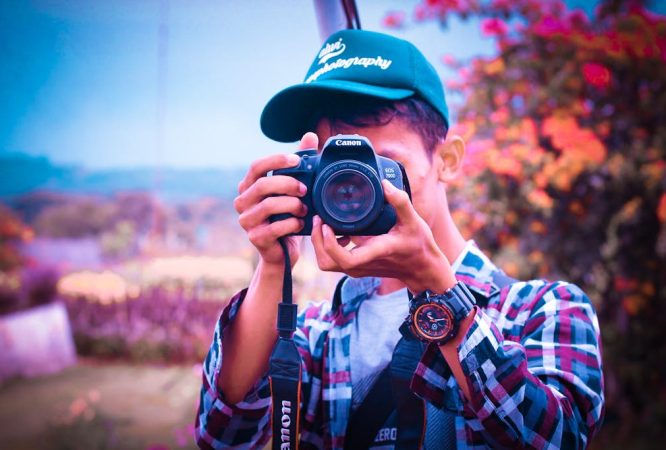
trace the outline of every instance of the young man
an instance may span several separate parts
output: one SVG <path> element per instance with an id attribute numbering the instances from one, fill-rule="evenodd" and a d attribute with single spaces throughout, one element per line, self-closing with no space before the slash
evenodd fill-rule
<path id="1" fill-rule="evenodd" d="M 328 137 L 338 134 L 357 134 L 367 137 L 378 154 L 402 163 L 408 175 L 412 197 L 384 182 L 384 196 L 397 212 L 397 223 L 386 235 L 352 238 L 353 250 L 316 216 L 313 223 L 312 240 L 320 269 L 348 274 L 334 303 L 311 304 L 300 314 L 295 339 L 302 357 L 301 448 L 350 448 L 350 433 L 377 416 L 383 418 L 366 446 L 373 448 L 406 448 L 405 441 L 427 449 L 485 447 L 585 448 L 600 425 L 604 404 L 598 322 L 588 298 L 578 287 L 564 282 L 510 280 L 470 241 L 466 241 L 454 224 L 447 204 L 446 186 L 459 172 L 465 148 L 460 137 L 447 134 L 449 119 L 443 89 L 435 70 L 412 44 L 383 34 L 347 29 L 331 36 L 320 50 L 302 84 L 287 88 L 271 99 L 261 118 L 264 134 L 284 143 L 301 139 L 299 149 L 319 148 Z M 269 171 L 298 165 L 296 155 L 273 155 L 254 162 L 240 185 L 235 204 L 241 225 L 260 255 L 259 263 L 249 288 L 236 295 L 221 315 L 205 365 L 197 427 L 198 444 L 204 448 L 260 448 L 270 439 L 270 393 L 266 373 L 269 356 L 276 339 L 276 310 L 282 294 L 283 254 L 277 238 L 299 231 L 307 211 L 301 200 L 307 187 L 290 176 L 266 176 Z M 393 367 L 401 355 L 415 356 L 407 388 L 393 388 L 387 412 L 367 405 L 384 367 Z M 401 412 L 404 398 L 417 405 L 416 422 Z M 299 238 L 287 239 L 292 263 L 299 258 Z M 270 223 L 269 216 L 287 212 L 295 217 Z M 450 321 L 453 327 L 438 335 L 440 321 Z M 410 312 L 413 326 L 401 326 Z M 404 345 L 412 345 L 406 353 L 397 350 Z"/>

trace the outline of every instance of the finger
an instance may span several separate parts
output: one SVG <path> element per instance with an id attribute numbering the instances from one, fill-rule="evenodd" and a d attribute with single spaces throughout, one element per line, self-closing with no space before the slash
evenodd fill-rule
<path id="1" fill-rule="evenodd" d="M 319 216 L 315 215 L 313 218 L 313 222 L 311 238 L 318 265 L 321 270 L 328 271 L 338 271 L 340 270 L 324 249 L 322 229 L 322 222 Z"/>
<path id="2" fill-rule="evenodd" d="M 331 227 L 325 224 L 321 224 L 322 236 L 322 247 L 325 252 L 335 264 L 343 270 L 348 269 L 355 266 L 354 258 L 349 251 L 344 248 L 339 244 Z"/>
<path id="3" fill-rule="evenodd" d="M 237 212 L 241 213 L 257 204 L 267 197 L 275 195 L 283 195 L 295 197 L 302 197 L 307 191 L 307 187 L 295 178 L 289 176 L 277 175 L 278 176 L 264 177 L 259 179 L 234 200 L 234 206 Z"/>
<path id="4" fill-rule="evenodd" d="M 408 224 L 415 222 L 417 218 L 417 214 L 406 192 L 395 187 L 387 180 L 382 180 L 382 184 L 387 202 L 395 208 L 397 216 L 398 222 Z"/>
<path id="5" fill-rule="evenodd" d="M 259 179 L 266 176 L 267 173 L 273 170 L 297 166 L 300 161 L 300 156 L 293 154 L 277 154 L 256 160 L 251 164 L 249 169 L 245 176 L 238 185 L 238 191 L 240 195 L 251 186 Z"/>
<path id="6" fill-rule="evenodd" d="M 304 222 L 300 219 L 294 217 L 271 223 L 267 223 L 254 228 L 248 231 L 248 238 L 253 245 L 258 248 L 266 248 L 275 244 L 276 240 L 280 237 L 295 233 L 302 229 Z"/>
<path id="7" fill-rule="evenodd" d="M 298 197 L 286 196 L 275 196 L 266 198 L 240 214 L 238 219 L 239 223 L 243 229 L 248 230 L 265 222 L 273 215 L 287 213 L 299 217 L 304 217 L 307 213 L 307 208 Z"/>
<path id="8" fill-rule="evenodd" d="M 322 225 L 323 242 L 323 246 L 330 258 L 344 271 L 349 271 L 363 266 L 373 261 L 387 256 L 395 246 L 396 242 L 395 237 L 388 235 L 381 235 L 366 241 L 366 245 L 357 246 L 349 250 L 340 246 L 335 238 L 332 229 L 326 225 Z"/>
<path id="9" fill-rule="evenodd" d="M 315 133 L 311 132 L 306 132 L 299 143 L 298 150 L 313 149 L 317 150 L 318 146 L 318 137 Z"/>

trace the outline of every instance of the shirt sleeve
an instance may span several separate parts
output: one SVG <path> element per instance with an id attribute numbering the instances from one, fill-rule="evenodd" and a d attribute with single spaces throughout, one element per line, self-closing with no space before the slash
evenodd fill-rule
<path id="1" fill-rule="evenodd" d="M 575 285 L 560 282 L 538 286 L 527 283 L 517 283 L 501 293 L 508 296 L 503 303 L 502 314 L 522 325 L 521 331 L 514 336 L 509 329 L 504 336 L 499 328 L 506 319 L 494 323 L 486 312 L 478 310 L 472 324 L 458 349 L 461 365 L 471 391 L 471 399 L 462 400 L 464 417 L 474 430 L 482 435 L 486 442 L 497 448 L 586 448 L 590 439 L 600 427 L 604 409 L 603 382 L 599 327 L 595 312 L 587 296 Z M 443 404 L 452 385 L 450 369 L 436 346 L 430 346 L 419 364 L 411 387 L 424 398 L 437 404 Z"/>
<path id="2" fill-rule="evenodd" d="M 236 404 L 227 403 L 223 392 L 216 386 L 223 358 L 222 341 L 224 330 L 233 321 L 246 294 L 245 289 L 234 296 L 221 314 L 215 329 L 212 343 L 203 365 L 202 382 L 195 428 L 198 447 L 205 449 L 229 448 L 246 449 L 262 448 L 269 440 L 270 391 L 267 374 L 263 375 L 254 385 L 243 400 Z"/>
<path id="3" fill-rule="evenodd" d="M 224 330 L 234 319 L 246 295 L 245 289 L 234 296 L 222 313 L 214 331 L 213 341 L 203 365 L 202 383 L 195 427 L 198 446 L 203 449 L 263 449 L 271 437 L 270 423 L 271 401 L 269 381 L 267 373 L 258 379 L 244 399 L 236 404 L 226 403 L 224 393 L 218 387 L 217 381 L 223 358 L 222 341 Z M 312 385 L 320 386 L 312 380 L 320 380 L 321 362 L 321 351 L 312 352 L 312 345 L 322 346 L 317 333 L 312 333 L 309 323 L 321 313 L 321 307 L 308 307 L 299 316 L 294 339 L 303 362 L 302 379 L 302 395 L 305 417 L 301 429 L 301 439 L 307 437 L 312 440 L 319 439 L 312 432 L 319 395 L 313 392 Z"/>

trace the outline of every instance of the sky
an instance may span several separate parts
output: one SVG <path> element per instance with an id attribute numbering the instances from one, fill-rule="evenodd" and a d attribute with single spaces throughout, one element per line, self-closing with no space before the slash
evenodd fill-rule
<path id="1" fill-rule="evenodd" d="M 273 153 L 295 151 L 294 144 L 278 144 L 263 136 L 258 125 L 262 108 L 275 92 L 301 81 L 320 45 L 313 0 L 108 0 L 0 1 L 0 156 L 15 153 L 47 157 L 56 163 L 99 169 L 157 166 L 179 168 L 221 168 L 247 166 L 252 160 Z M 388 10 L 412 11 L 418 0 L 357 0 L 363 29 L 388 32 L 414 42 L 445 78 L 450 75 L 439 61 L 444 53 L 460 58 L 494 53 L 494 43 L 480 36 L 477 23 L 453 21 L 444 33 L 435 22 L 388 31 L 380 23 Z"/>

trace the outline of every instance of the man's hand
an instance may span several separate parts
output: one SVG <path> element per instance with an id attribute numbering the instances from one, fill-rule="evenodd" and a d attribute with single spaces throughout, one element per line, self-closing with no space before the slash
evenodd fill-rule
<path id="1" fill-rule="evenodd" d="M 253 162 L 238 188 L 239 194 L 234 201 L 234 206 L 239 215 L 239 223 L 246 232 L 248 239 L 257 249 L 264 263 L 275 266 L 284 264 L 283 252 L 277 240 L 281 237 L 299 231 L 303 226 L 302 218 L 306 215 L 307 209 L 300 199 L 306 192 L 306 186 L 294 178 L 287 176 L 265 176 L 272 170 L 297 166 L 300 158 L 293 154 L 280 154 L 266 157 Z M 289 237 L 287 241 L 292 265 L 298 260 L 301 237 Z M 316 148 L 318 143 L 317 136 L 313 133 L 305 133 L 299 145 L 299 149 Z M 289 213 L 295 217 L 270 223 L 269 217 L 281 213 Z"/>
<path id="2" fill-rule="evenodd" d="M 448 260 L 438 246 L 429 227 L 412 206 L 407 193 L 396 188 L 388 180 L 383 180 L 382 184 L 387 201 L 397 210 L 397 224 L 386 234 L 377 236 L 359 237 L 351 237 L 354 247 L 348 250 L 345 246 L 349 243 L 349 238 L 336 239 L 332 229 L 317 216 L 313 220 L 312 242 L 316 253 L 318 264 L 321 270 L 343 272 L 353 277 L 374 276 L 400 279 L 413 294 L 428 289 L 434 292 L 441 293 L 454 285 L 456 281 Z"/>
<path id="3" fill-rule="evenodd" d="M 258 250 L 261 258 L 246 293 L 245 298 L 234 319 L 225 330 L 222 342 L 224 356 L 217 381 L 217 386 L 225 395 L 225 401 L 229 404 L 235 404 L 243 399 L 252 386 L 267 371 L 269 358 L 277 336 L 276 324 L 278 304 L 282 293 L 284 255 L 277 238 L 299 231 L 303 226 L 301 218 L 307 213 L 301 198 L 306 192 L 305 186 L 293 177 L 285 176 L 266 176 L 269 171 L 298 165 L 298 155 L 272 155 L 255 161 L 239 185 L 239 194 L 233 204 L 239 214 L 239 222 L 247 234 L 249 240 Z M 295 264 L 299 255 L 300 237 L 287 237 L 291 262 Z M 314 133 L 306 133 L 298 148 L 303 149 L 317 147 L 318 139 Z M 295 217 L 270 223 L 269 216 L 287 212 Z"/>

